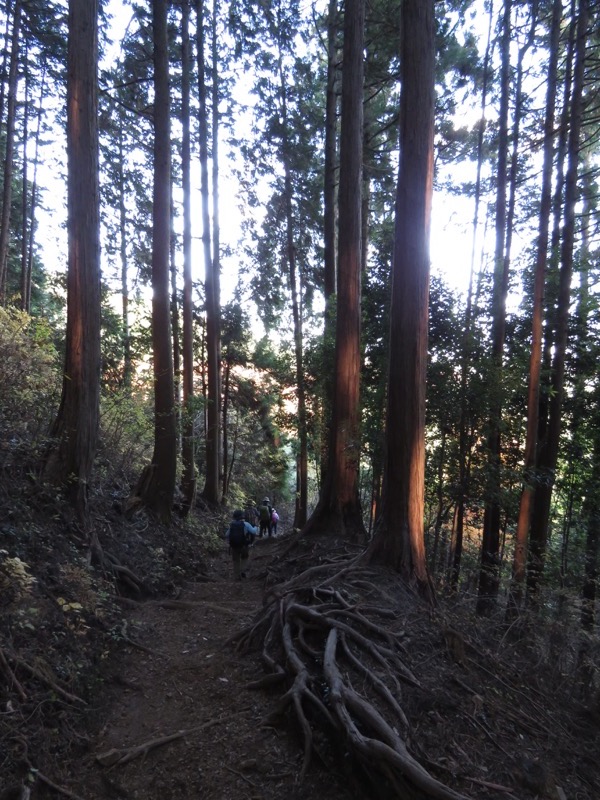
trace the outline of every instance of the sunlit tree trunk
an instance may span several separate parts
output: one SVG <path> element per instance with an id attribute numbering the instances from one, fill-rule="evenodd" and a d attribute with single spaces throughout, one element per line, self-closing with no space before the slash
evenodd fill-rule
<path id="1" fill-rule="evenodd" d="M 361 358 L 360 349 L 361 277 L 361 198 L 363 95 L 364 71 L 363 61 L 365 0 L 348 0 L 345 11 L 340 154 L 338 281 L 333 402 L 327 474 L 317 508 L 304 528 L 306 532 L 325 529 L 332 533 L 345 535 L 352 539 L 363 539 L 365 535 L 358 490 L 358 477 L 360 453 L 359 391 Z"/>
<path id="2" fill-rule="evenodd" d="M 435 57 L 433 0 L 405 0 L 402 9 L 400 124 L 400 159 L 396 206 L 390 325 L 390 347 L 386 428 L 386 448 L 381 516 L 374 539 L 367 554 L 371 562 L 383 563 L 397 570 L 408 582 L 416 584 L 424 594 L 430 595 L 430 584 L 425 561 L 424 534 L 425 421 L 425 396 L 427 357 L 429 288 L 429 245 L 433 176 L 434 78 Z"/>
<path id="3" fill-rule="evenodd" d="M 12 193 L 12 178 L 13 174 L 15 123 L 18 80 L 18 63 L 22 4 L 21 0 L 16 0 L 14 8 L 8 86 L 7 115 L 5 130 L 4 172 L 3 177 L 2 208 L 0 220 L 0 301 L 4 302 L 7 282 L 8 252 L 10 236 L 10 224 Z"/>
<path id="4" fill-rule="evenodd" d="M 153 0 L 154 70 L 154 185 L 153 194 L 152 303 L 152 323 L 155 417 L 154 453 L 151 466 L 142 477 L 140 491 L 142 502 L 163 521 L 170 522 L 175 489 L 177 448 L 175 416 L 173 359 L 170 318 L 170 293 L 169 289 L 171 173 L 170 156 L 170 104 L 167 35 L 167 6 L 165 0 Z"/>
<path id="5" fill-rule="evenodd" d="M 69 30 L 67 96 L 68 220 L 67 325 L 64 377 L 60 407 L 52 431 L 52 443 L 45 462 L 44 477 L 54 483 L 64 486 L 68 498 L 82 521 L 86 519 L 88 488 L 97 444 L 100 382 L 100 273 L 97 85 L 97 23 L 98 5 L 95 0 L 69 0 Z"/>

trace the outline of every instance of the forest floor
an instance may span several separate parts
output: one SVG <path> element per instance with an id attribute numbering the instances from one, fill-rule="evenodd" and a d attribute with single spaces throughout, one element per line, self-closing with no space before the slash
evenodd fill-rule
<path id="1" fill-rule="evenodd" d="M 103 619 L 96 639 L 91 613 L 86 627 L 81 623 L 87 577 L 71 567 L 47 564 L 57 558 L 56 537 L 47 531 L 30 544 L 46 571 L 39 581 L 37 601 L 10 598 L 0 606 L 0 624 L 9 609 L 12 627 L 0 629 L 0 799 L 146 800 L 298 800 L 401 797 L 408 800 L 421 796 L 364 787 L 315 731 L 313 756 L 302 780 L 303 744 L 295 716 L 288 711 L 276 726 L 270 718 L 286 688 L 248 689 L 248 684 L 265 674 L 259 651 L 242 652 L 231 639 L 250 626 L 263 607 L 266 577 L 284 562 L 288 536 L 258 541 L 251 551 L 249 578 L 234 583 L 231 562 L 223 543 L 196 562 L 184 547 L 177 558 L 188 563 L 182 581 L 134 601 L 121 596 L 112 619 Z M 600 714 L 597 640 L 590 641 L 583 666 L 580 636 L 569 622 L 520 620 L 508 628 L 499 620 L 478 620 L 463 598 L 451 605 L 442 598 L 434 614 L 414 596 L 396 605 L 394 626 L 401 626 L 407 662 L 420 685 L 403 689 L 403 707 L 410 725 L 408 745 L 413 756 L 440 782 L 473 800 L 598 800 L 600 796 Z M 144 568 L 139 552 L 146 547 L 148 558 L 163 550 L 165 529 L 134 534 L 123 524 L 120 559 L 127 557 L 124 543 L 138 551 L 129 551 L 131 563 Z M 377 581 L 389 598 L 400 596 L 397 577 L 382 569 Z M 45 620 L 34 626 L 24 623 L 45 602 Z M 53 614 L 74 620 L 63 633 L 49 618 Z M 10 787 L 32 785 L 31 795 L 10 793 Z M 117 545 L 114 521 L 104 539 Z M 94 586 L 92 606 L 108 587 Z"/>

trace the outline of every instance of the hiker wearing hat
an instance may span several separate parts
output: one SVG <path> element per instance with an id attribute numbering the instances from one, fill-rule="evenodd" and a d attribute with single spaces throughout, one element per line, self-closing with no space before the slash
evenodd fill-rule
<path id="1" fill-rule="evenodd" d="M 272 507 L 269 498 L 265 497 L 258 508 L 259 520 L 259 537 L 263 537 L 265 533 L 270 537 L 272 533 L 272 524 L 271 520 L 272 516 Z"/>
<path id="2" fill-rule="evenodd" d="M 253 543 L 257 530 L 244 520 L 244 512 L 240 509 L 233 511 L 233 517 L 225 537 L 228 541 L 233 563 L 234 580 L 238 581 L 247 577 L 247 564 L 249 553 L 249 546 Z"/>

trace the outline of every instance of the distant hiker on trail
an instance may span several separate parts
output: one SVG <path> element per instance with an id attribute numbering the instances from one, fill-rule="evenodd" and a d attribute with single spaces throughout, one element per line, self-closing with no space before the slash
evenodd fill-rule
<path id="1" fill-rule="evenodd" d="M 273 535 L 277 535 L 277 525 L 279 520 L 279 516 L 278 513 L 275 508 L 272 509 L 271 520 L 271 530 Z"/>
<path id="2" fill-rule="evenodd" d="M 256 527 L 258 515 L 256 505 L 254 500 L 250 499 L 247 503 L 244 513 L 244 517 L 245 521 L 249 522 L 253 527 Z"/>
<path id="3" fill-rule="evenodd" d="M 244 520 L 244 514 L 243 510 L 239 509 L 233 512 L 233 519 L 229 526 L 226 536 L 228 541 L 233 562 L 234 580 L 238 581 L 247 577 L 247 564 L 249 553 L 249 546 L 253 543 L 257 530 Z"/>
<path id="4" fill-rule="evenodd" d="M 272 508 L 268 497 L 264 497 L 262 504 L 258 507 L 259 523 L 260 528 L 259 535 L 261 538 L 266 532 L 270 538 L 272 531 L 271 524 Z"/>

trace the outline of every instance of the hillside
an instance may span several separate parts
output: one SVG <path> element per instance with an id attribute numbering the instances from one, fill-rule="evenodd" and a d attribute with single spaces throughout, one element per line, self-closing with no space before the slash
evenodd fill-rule
<path id="1" fill-rule="evenodd" d="M 120 512 L 119 498 L 95 497 L 92 517 L 103 553 L 121 567 L 112 576 L 86 563 L 89 553 L 80 533 L 55 498 L 14 483 L 3 496 L 0 639 L 0 769 L 3 798 L 28 796 L 16 787 L 30 787 L 32 798 L 221 798 L 410 797 L 437 796 L 414 792 L 400 795 L 397 775 L 373 758 L 369 766 L 352 751 L 352 740 L 332 735 L 308 700 L 303 707 L 312 730 L 312 749 L 306 760 L 305 739 L 294 706 L 281 706 L 281 698 L 293 681 L 249 690 L 265 678 L 264 640 L 246 650 L 247 633 L 265 614 L 280 581 L 293 581 L 327 562 L 345 563 L 348 557 L 340 543 L 298 543 L 291 549 L 286 531 L 274 541 L 258 541 L 253 550 L 249 580 L 233 583 L 229 556 L 216 535 L 223 523 L 217 517 L 199 513 L 194 524 L 176 524 L 168 531 L 141 515 L 128 519 Z M 522 618 L 507 630 L 499 620 L 476 621 L 467 598 L 440 602 L 433 614 L 399 584 L 394 576 L 383 571 L 356 581 L 350 572 L 336 581 L 342 595 L 352 584 L 352 612 L 369 616 L 371 632 L 384 627 L 401 643 L 402 660 L 414 681 L 404 679 L 396 697 L 408 723 L 405 739 L 410 753 L 435 779 L 465 797 L 567 800 L 595 800 L 600 794 L 600 770 L 596 760 L 600 739 L 596 652 L 583 664 L 581 644 L 563 621 L 540 624 Z M 375 703 L 367 677 L 350 664 L 343 667 L 355 691 Z M 321 680 L 319 659 L 313 659 L 309 684 L 332 708 Z M 385 670 L 368 666 L 384 678 Z"/>

